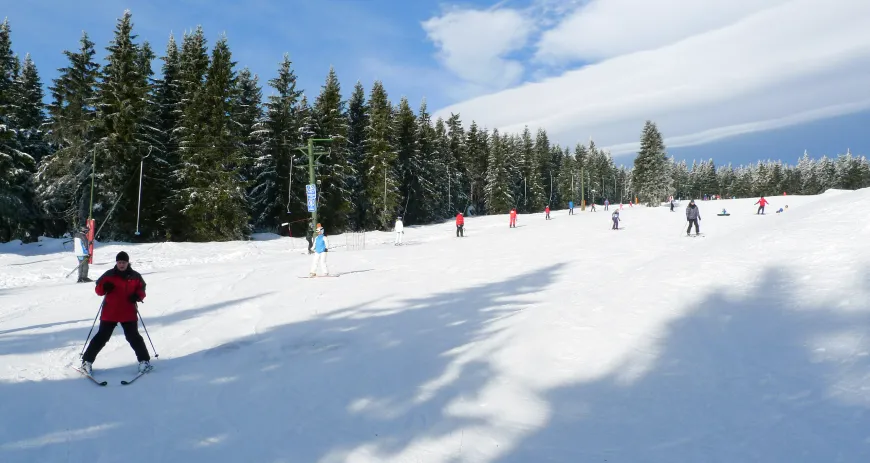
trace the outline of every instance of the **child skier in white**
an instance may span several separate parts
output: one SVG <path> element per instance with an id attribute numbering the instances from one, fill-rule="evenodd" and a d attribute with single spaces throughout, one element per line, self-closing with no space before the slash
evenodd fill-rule
<path id="1" fill-rule="evenodd" d="M 404 226 L 403 225 L 402 217 L 401 216 L 396 219 L 394 230 L 396 234 L 394 245 L 398 246 L 402 245 L 402 240 L 404 232 L 403 231 Z"/>
<path id="2" fill-rule="evenodd" d="M 317 277 L 317 272 L 318 264 L 321 266 L 325 275 L 329 275 L 327 263 L 327 255 L 329 244 L 327 237 L 325 235 L 323 227 L 319 224 L 317 224 L 317 235 L 314 240 L 314 250 L 315 252 L 312 263 L 309 276 L 312 277 Z"/>

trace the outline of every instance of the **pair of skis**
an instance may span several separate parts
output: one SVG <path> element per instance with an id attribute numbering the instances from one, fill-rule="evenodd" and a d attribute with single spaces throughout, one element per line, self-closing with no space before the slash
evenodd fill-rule
<path id="1" fill-rule="evenodd" d="M 92 375 L 77 367 L 73 366 L 71 368 L 78 372 L 92 381 L 99 386 L 105 386 L 109 383 L 106 381 L 100 381 Z M 138 379 L 150 371 L 149 369 L 148 371 L 140 372 L 130 380 L 122 380 L 120 385 L 127 385 L 131 384 Z"/>

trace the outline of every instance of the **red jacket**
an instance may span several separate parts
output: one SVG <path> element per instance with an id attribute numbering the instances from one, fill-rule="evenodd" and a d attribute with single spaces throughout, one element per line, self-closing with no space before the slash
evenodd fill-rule
<path id="1" fill-rule="evenodd" d="M 761 206 L 766 206 L 767 203 L 768 205 L 768 201 L 764 198 L 763 197 L 755 204 L 759 204 Z"/>
<path id="2" fill-rule="evenodd" d="M 510 218 L 513 220 L 515 220 L 517 218 L 517 214 L 516 210 L 511 210 L 510 214 Z"/>
<path id="3" fill-rule="evenodd" d="M 550 207 L 548 206 L 545 207 L 545 212 L 548 213 L 550 212 Z"/>
<path id="4" fill-rule="evenodd" d="M 462 214 L 460 212 L 456 217 L 456 224 L 457 226 L 462 225 L 464 225 L 464 218 Z"/>
<path id="5" fill-rule="evenodd" d="M 146 295 L 145 291 L 146 285 L 141 275 L 129 267 L 126 272 L 121 272 L 115 267 L 105 272 L 96 282 L 95 293 L 100 296 L 105 296 L 101 317 L 101 321 L 116 322 L 137 321 L 137 304 L 131 301 L 131 296 L 135 295 L 135 301 L 142 301 Z M 115 287 L 107 293 L 104 285 L 110 281 Z"/>

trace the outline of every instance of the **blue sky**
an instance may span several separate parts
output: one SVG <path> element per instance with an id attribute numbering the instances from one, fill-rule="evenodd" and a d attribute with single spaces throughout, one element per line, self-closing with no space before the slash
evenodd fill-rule
<path id="1" fill-rule="evenodd" d="M 430 0 L 252 0 L 244 2 L 199 0 L 134 2 L 118 0 L 91 0 L 86 3 L 48 0 L 37 2 L 7 2 L 2 13 L 10 19 L 14 51 L 31 54 L 46 85 L 64 63 L 63 49 L 75 49 L 83 29 L 89 33 L 101 53 L 111 38 L 117 18 L 130 8 L 136 33 L 162 55 L 170 32 L 179 39 L 184 32 L 202 24 L 211 44 L 226 32 L 236 61 L 259 75 L 264 88 L 287 51 L 309 99 L 315 97 L 331 65 L 336 68 L 346 96 L 357 79 L 368 89 L 376 78 L 383 81 L 393 102 L 406 95 L 415 109 L 424 96 L 435 115 L 463 114 L 463 122 L 511 131 L 544 126 L 556 142 L 569 145 L 592 138 L 612 150 L 618 162 L 630 162 L 644 119 L 656 120 L 674 156 L 740 163 L 771 157 L 792 161 L 807 148 L 812 155 L 835 154 L 850 146 L 853 153 L 870 154 L 870 136 L 865 128 L 870 120 L 870 52 L 870 31 L 859 19 L 870 15 L 870 7 L 850 0 L 710 0 L 701 5 L 694 0 L 534 0 L 445 2 Z"/>

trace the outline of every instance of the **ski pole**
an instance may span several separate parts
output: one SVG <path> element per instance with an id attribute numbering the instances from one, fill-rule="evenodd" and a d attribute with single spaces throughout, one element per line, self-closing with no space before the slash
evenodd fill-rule
<path id="1" fill-rule="evenodd" d="M 80 354 L 80 359 L 83 358 L 83 354 L 87 345 L 88 341 L 89 341 L 93 330 L 97 320 L 100 314 L 102 309 L 105 302 L 105 297 L 99 308 L 97 315 L 96 315 L 90 331 L 89 332 Z"/>
<path id="2" fill-rule="evenodd" d="M 138 306 L 137 309 L 137 313 L 145 331 L 152 348 L 154 352 L 154 357 L 159 359 L 159 355 L 157 353 L 149 334 L 148 333 L 147 328 L 145 324 L 144 319 L 141 315 L 141 314 L 138 310 Z"/>

